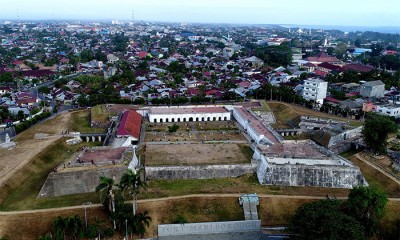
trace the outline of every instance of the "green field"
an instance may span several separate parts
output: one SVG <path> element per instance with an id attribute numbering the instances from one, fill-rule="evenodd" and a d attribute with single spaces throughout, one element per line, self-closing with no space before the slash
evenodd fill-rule
<path id="1" fill-rule="evenodd" d="M 69 131 L 71 132 L 92 133 L 105 133 L 107 129 L 99 128 L 92 128 L 91 126 L 90 115 L 90 111 L 88 110 L 81 110 L 83 111 L 79 111 L 71 113 L 71 120 L 69 126 Z"/>

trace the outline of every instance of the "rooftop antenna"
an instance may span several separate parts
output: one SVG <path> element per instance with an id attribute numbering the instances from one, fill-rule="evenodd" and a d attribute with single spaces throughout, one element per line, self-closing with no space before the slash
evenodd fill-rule
<path id="1" fill-rule="evenodd" d="M 19 24 L 20 20 L 19 13 L 19 9 L 17 7 L 17 21 Z"/>
<path id="2" fill-rule="evenodd" d="M 309 34 L 312 35 L 312 29 L 310 28 Z"/>

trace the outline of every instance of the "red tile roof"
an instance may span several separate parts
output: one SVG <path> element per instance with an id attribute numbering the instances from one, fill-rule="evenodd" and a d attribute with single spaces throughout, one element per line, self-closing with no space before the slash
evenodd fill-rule
<path id="1" fill-rule="evenodd" d="M 325 72 L 320 70 L 315 70 L 312 72 L 316 75 L 324 77 L 329 74 Z"/>
<path id="2" fill-rule="evenodd" d="M 136 54 L 141 58 L 145 58 L 148 54 L 147 52 L 142 51 Z"/>
<path id="3" fill-rule="evenodd" d="M 142 117 L 140 114 L 135 111 L 131 110 L 129 110 L 124 112 L 118 128 L 117 131 L 117 136 L 121 137 L 122 136 L 131 136 L 137 139 L 141 138 L 140 137 L 140 134 Z"/>
<path id="4" fill-rule="evenodd" d="M 369 65 L 353 64 L 347 64 L 343 66 L 344 69 L 349 70 L 355 71 L 358 72 L 369 72 L 375 69 L 374 68 L 374 67 Z"/>
<path id="5" fill-rule="evenodd" d="M 330 62 L 328 63 L 335 62 L 339 62 L 339 60 L 335 57 L 329 56 L 324 52 L 320 52 L 316 55 L 318 56 L 312 57 L 308 57 L 307 60 L 311 62 Z"/>
<path id="6" fill-rule="evenodd" d="M 326 97 L 325 100 L 331 102 L 336 103 L 340 103 L 340 100 L 330 97 Z"/>

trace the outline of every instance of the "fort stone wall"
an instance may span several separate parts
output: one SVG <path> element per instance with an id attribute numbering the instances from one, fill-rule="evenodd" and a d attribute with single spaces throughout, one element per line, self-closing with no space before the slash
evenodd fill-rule
<path id="1" fill-rule="evenodd" d="M 120 178 L 125 172 L 127 168 L 126 166 L 115 166 L 117 167 L 99 168 L 95 168 L 81 171 L 77 171 L 53 172 L 49 174 L 41 190 L 38 195 L 38 197 L 51 197 L 92 192 L 94 192 L 99 183 L 100 176 L 103 176 L 114 179 L 115 182 L 119 182 Z"/>

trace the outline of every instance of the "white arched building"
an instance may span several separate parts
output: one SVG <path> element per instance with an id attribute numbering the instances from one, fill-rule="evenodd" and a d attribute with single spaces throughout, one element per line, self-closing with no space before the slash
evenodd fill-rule
<path id="1" fill-rule="evenodd" d="M 157 107 L 149 109 L 149 121 L 153 123 L 160 123 L 183 122 L 195 122 L 218 121 L 227 121 L 231 120 L 231 112 L 224 107 L 216 106 L 209 106 L 211 107 L 203 106 L 186 106 L 184 107 Z"/>

